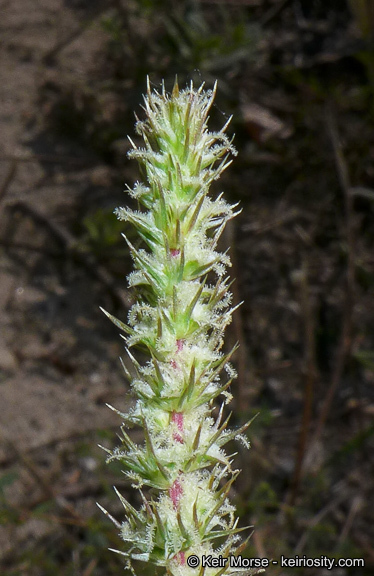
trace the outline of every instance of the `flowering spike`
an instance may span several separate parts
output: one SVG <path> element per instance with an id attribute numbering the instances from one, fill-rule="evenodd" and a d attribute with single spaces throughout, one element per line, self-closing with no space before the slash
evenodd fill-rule
<path id="1" fill-rule="evenodd" d="M 135 228 L 145 245 L 139 249 L 125 237 L 135 267 L 128 280 L 137 297 L 129 312 L 127 325 L 104 310 L 104 314 L 123 332 L 133 370 L 124 369 L 137 402 L 127 414 L 120 414 L 123 420 L 121 447 L 110 450 L 108 460 L 120 460 L 125 473 L 140 492 L 142 506 L 137 510 L 116 491 L 127 515 L 121 525 L 103 510 L 119 529 L 124 549 L 115 551 L 128 559 L 128 568 L 134 573 L 131 562 L 138 561 L 163 567 L 167 576 L 191 576 L 193 572 L 188 565 L 188 557 L 194 554 L 198 556 L 227 557 L 238 552 L 239 529 L 228 496 L 230 488 L 239 472 L 232 469 L 232 461 L 222 448 L 231 439 L 238 438 L 246 442 L 243 434 L 250 422 L 236 430 L 228 430 L 229 417 L 223 418 L 223 409 L 232 396 L 227 391 L 236 374 L 229 362 L 237 346 L 226 354 L 221 351 L 224 331 L 236 307 L 230 307 L 232 297 L 226 271 L 231 262 L 228 255 L 215 249 L 227 222 L 236 215 L 234 208 L 219 195 L 215 200 L 209 196 L 209 187 L 230 163 L 229 156 L 237 154 L 225 132 L 231 117 L 219 132 L 208 131 L 208 115 L 214 100 L 217 82 L 212 90 L 205 90 L 203 84 L 196 90 L 192 83 L 184 90 L 179 89 L 177 77 L 171 94 L 167 93 L 163 83 L 160 93 L 152 90 L 148 77 L 144 102 L 145 121 L 136 119 L 136 132 L 143 138 L 144 146 L 139 148 L 129 139 L 132 146 L 129 156 L 139 162 L 145 181 L 128 190 L 130 196 L 138 201 L 141 209 L 117 208 L 116 214 Z M 232 569 L 228 563 L 222 568 L 202 567 L 193 573 L 197 576 L 244 575 L 248 570 Z M 138 444 L 132 441 L 124 427 L 138 425 L 143 429 L 144 440 Z M 149 354 L 143 365 L 129 352 L 128 347 L 135 347 Z M 213 417 L 214 401 L 221 394 L 225 397 L 217 417 Z M 152 487 L 151 494 L 144 496 L 142 486 Z M 222 376 L 223 368 L 228 373 L 228 378 Z"/>

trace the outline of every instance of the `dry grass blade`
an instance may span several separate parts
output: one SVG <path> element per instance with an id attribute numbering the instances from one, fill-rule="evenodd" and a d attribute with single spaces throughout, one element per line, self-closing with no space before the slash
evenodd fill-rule
<path id="1" fill-rule="evenodd" d="M 108 270 L 99 264 L 92 254 L 87 254 L 79 249 L 77 240 L 72 235 L 69 231 L 59 224 L 55 223 L 47 216 L 34 207 L 26 203 L 20 201 L 7 205 L 7 208 L 13 212 L 19 211 L 34 219 L 38 223 L 48 230 L 64 247 L 66 251 L 82 265 L 105 286 L 115 301 L 121 306 L 128 308 L 131 300 L 130 296 L 125 292 L 117 288 L 114 280 Z"/>
<path id="2" fill-rule="evenodd" d="M 324 399 L 310 449 L 312 450 L 317 445 L 323 434 L 328 417 L 331 409 L 332 403 L 342 377 L 346 361 L 350 354 L 351 348 L 353 321 L 353 312 L 355 289 L 355 253 L 353 221 L 353 198 L 350 192 L 351 188 L 347 165 L 343 153 L 341 145 L 334 115 L 331 108 L 327 108 L 326 115 L 327 126 L 329 135 L 333 149 L 338 177 L 344 196 L 346 233 L 347 259 L 346 282 L 346 294 L 343 312 L 343 317 L 341 335 L 336 358 L 335 365 L 332 375 L 330 385 Z"/>

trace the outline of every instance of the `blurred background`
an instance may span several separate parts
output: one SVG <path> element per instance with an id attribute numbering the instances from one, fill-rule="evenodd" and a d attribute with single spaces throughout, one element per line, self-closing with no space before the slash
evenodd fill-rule
<path id="1" fill-rule="evenodd" d="M 226 345 L 242 343 L 233 361 L 240 374 L 233 387 L 233 426 L 259 413 L 249 430 L 250 452 L 235 445 L 237 466 L 243 470 L 231 495 L 243 524 L 256 525 L 245 554 L 279 559 L 279 555 L 365 559 L 365 568 L 304 569 L 272 567 L 267 574 L 338 576 L 374 574 L 374 77 L 374 0 L 204 0 L 0 0 L 0 525 L 0 574 L 8 576 L 111 576 L 123 572 L 124 560 L 106 549 L 122 547 L 116 529 L 94 504 L 98 501 L 120 520 L 124 514 L 112 488 L 113 483 L 137 506 L 137 499 L 117 465 L 105 465 L 105 453 L 96 445 L 115 446 L 121 420 L 105 406 L 106 401 L 121 410 L 133 402 L 118 359 L 124 349 L 116 328 L 99 312 L 100 305 L 125 321 L 131 299 L 125 278 L 132 265 L 121 233 L 134 234 L 112 214 L 115 207 L 129 202 L 123 188 L 140 178 L 136 163 L 127 159 L 128 133 L 134 140 L 134 111 L 140 116 L 147 75 L 157 90 L 163 78 L 169 91 L 177 74 L 181 88 L 192 80 L 209 88 L 218 80 L 217 98 L 211 114 L 210 128 L 217 131 L 233 113 L 229 134 L 234 134 L 238 156 L 213 190 L 243 207 L 240 215 L 227 229 L 221 248 L 230 247 L 235 301 L 244 300 L 227 332 Z"/>

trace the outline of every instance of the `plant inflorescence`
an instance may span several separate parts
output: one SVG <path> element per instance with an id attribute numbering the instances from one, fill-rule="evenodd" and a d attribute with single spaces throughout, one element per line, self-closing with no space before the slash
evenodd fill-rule
<path id="1" fill-rule="evenodd" d="M 230 163 L 229 155 L 237 153 L 225 132 L 228 122 L 217 132 L 210 132 L 206 126 L 216 90 L 195 89 L 192 84 L 181 91 L 176 81 L 172 93 L 152 91 L 149 85 L 144 101 L 145 121 L 137 121 L 136 130 L 145 143 L 141 149 L 132 142 L 130 156 L 139 162 L 143 178 L 128 194 L 139 203 L 139 210 L 119 207 L 116 211 L 118 218 L 133 224 L 145 247 L 137 248 L 127 239 L 127 243 L 134 262 L 134 270 L 127 279 L 137 295 L 126 324 L 107 313 L 108 317 L 123 331 L 132 368 L 123 366 L 137 400 L 134 408 L 123 414 L 122 445 L 109 452 L 109 460 L 119 460 L 124 471 L 140 494 L 142 505 L 137 510 L 119 493 L 127 517 L 121 524 L 112 519 L 120 529 L 123 547 L 119 552 L 128 559 L 128 567 L 134 570 L 132 561 L 140 561 L 164 568 L 164 574 L 176 576 L 215 576 L 249 572 L 238 568 L 190 567 L 188 559 L 191 555 L 221 557 L 237 554 L 242 550 L 234 507 L 228 499 L 229 490 L 239 471 L 234 469 L 224 447 L 232 439 L 239 438 L 247 445 L 243 434 L 249 423 L 234 431 L 228 428 L 229 418 L 223 419 L 223 407 L 232 399 L 228 388 L 237 374 L 229 361 L 234 351 L 223 353 L 223 336 L 232 314 L 230 285 L 225 269 L 230 265 L 229 256 L 216 248 L 227 221 L 236 215 L 233 207 L 220 196 L 213 200 L 208 194 L 210 186 Z M 144 443 L 135 443 L 126 430 L 136 424 L 144 430 Z M 142 365 L 129 350 L 135 346 L 147 354 L 148 360 Z"/>

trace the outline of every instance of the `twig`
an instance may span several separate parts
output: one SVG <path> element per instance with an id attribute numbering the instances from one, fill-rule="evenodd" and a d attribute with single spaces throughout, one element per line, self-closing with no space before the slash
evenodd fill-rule
<path id="1" fill-rule="evenodd" d="M 323 518 L 329 513 L 333 510 L 336 509 L 339 504 L 347 498 L 345 491 L 342 492 L 331 502 L 318 512 L 314 518 L 310 521 L 308 526 L 298 542 L 294 550 L 294 554 L 301 554 L 305 547 L 306 546 L 311 529 L 318 525 Z"/>
<path id="2" fill-rule="evenodd" d="M 62 252 L 60 252 L 49 250 L 44 247 L 38 246 L 32 246 L 24 242 L 17 242 L 9 241 L 3 238 L 0 238 L 0 246 L 4 246 L 6 248 L 18 250 L 25 250 L 25 251 L 41 253 L 53 257 L 57 257 L 61 256 Z"/>
<path id="3" fill-rule="evenodd" d="M 364 551 L 369 561 L 369 558 L 372 565 L 374 564 L 374 550 L 370 537 L 365 535 L 352 533 L 351 538 L 352 541 L 360 548 Z"/>
<path id="4" fill-rule="evenodd" d="M 254 547 L 255 547 L 256 552 L 256 556 L 259 558 L 266 558 L 268 555 L 264 545 L 264 540 L 260 528 L 260 530 L 254 530 L 252 538 Z M 253 523 L 257 523 L 255 519 Z"/>
<path id="5" fill-rule="evenodd" d="M 85 521 L 66 500 L 63 496 L 55 493 L 55 492 L 39 469 L 29 456 L 20 451 L 14 442 L 6 437 L 5 442 L 17 456 L 18 458 L 36 481 L 48 498 L 54 500 L 58 508 L 66 513 L 76 521 L 82 525 L 86 525 Z"/>
<path id="6" fill-rule="evenodd" d="M 358 493 L 353 499 L 351 505 L 347 518 L 340 535 L 337 542 L 336 546 L 337 550 L 345 541 L 354 522 L 355 518 L 362 508 L 363 504 L 363 497 Z"/>
<path id="7" fill-rule="evenodd" d="M 239 6 L 243 6 L 258 7 L 263 5 L 264 1 L 265 0 L 200 0 L 201 3 L 208 4 L 221 4 Z"/>
<path id="8" fill-rule="evenodd" d="M 260 24 L 263 26 L 267 24 L 277 16 L 286 6 L 289 2 L 289 0 L 281 0 L 281 1 L 269 10 L 260 21 Z"/>
<path id="9" fill-rule="evenodd" d="M 131 297 L 126 291 L 120 290 L 116 287 L 115 283 L 110 273 L 98 263 L 93 255 L 85 253 L 79 248 L 78 241 L 64 228 L 60 225 L 54 222 L 48 217 L 35 208 L 21 201 L 8 205 L 8 208 L 13 211 L 19 211 L 31 217 L 37 222 L 46 228 L 59 242 L 63 244 L 68 253 L 77 261 L 82 265 L 104 285 L 111 294 L 116 303 L 122 307 L 128 308 L 131 303 Z"/>
<path id="10" fill-rule="evenodd" d="M 258 222 L 254 221 L 244 225 L 242 228 L 243 231 L 248 232 L 254 235 L 258 235 L 266 233 L 275 229 L 279 227 L 282 227 L 293 222 L 295 220 L 302 219 L 307 220 L 311 220 L 311 215 L 305 211 L 294 208 L 282 214 L 277 218 L 262 225 Z"/>
<path id="11" fill-rule="evenodd" d="M 109 0 L 103 5 L 98 6 L 88 18 L 82 22 L 81 22 L 79 26 L 59 42 L 43 56 L 42 61 L 45 64 L 49 65 L 53 64 L 57 55 L 85 32 L 102 13 L 109 9 L 113 3 Z"/>
<path id="12" fill-rule="evenodd" d="M 334 117 L 332 111 L 328 109 L 326 114 L 328 131 L 334 152 L 335 160 L 339 181 L 344 195 L 345 213 L 345 220 L 347 240 L 347 257 L 346 288 L 342 327 L 342 331 L 335 364 L 335 368 L 333 372 L 330 385 L 324 400 L 315 431 L 311 448 L 317 444 L 322 436 L 335 394 L 341 380 L 346 360 L 350 353 L 351 348 L 354 296 L 355 287 L 354 252 L 354 240 L 352 214 L 353 214 L 353 198 L 350 192 L 351 188 L 347 166 L 343 154 Z"/>
<path id="13" fill-rule="evenodd" d="M 17 171 L 17 163 L 18 163 L 16 159 L 13 159 L 7 173 L 3 182 L 0 187 L 0 204 L 7 193 L 8 190 L 10 185 L 14 179 Z"/>
<path id="14" fill-rule="evenodd" d="M 98 560 L 95 558 L 93 558 L 89 563 L 88 565 L 82 574 L 82 576 L 91 576 L 91 575 L 93 571 L 96 567 L 98 563 Z"/>
<path id="15" fill-rule="evenodd" d="M 307 267 L 304 260 L 303 268 L 298 278 L 300 285 L 301 301 L 304 319 L 305 362 L 305 370 L 306 382 L 304 390 L 304 402 L 302 420 L 299 434 L 298 443 L 295 460 L 294 474 L 291 482 L 291 491 L 289 503 L 292 507 L 294 505 L 302 476 L 302 472 L 311 420 L 312 414 L 313 398 L 313 394 L 317 370 L 316 367 L 313 317 L 308 286 Z"/>
<path id="16" fill-rule="evenodd" d="M 82 438 L 90 434 L 98 433 L 98 428 L 96 427 L 94 428 L 89 428 L 79 431 L 73 432 L 65 436 L 54 438 L 42 443 L 35 446 L 27 447 L 28 453 L 32 453 L 52 448 L 56 446 L 65 442 L 73 442 Z M 0 467 L 9 466 L 13 464 L 17 459 L 17 455 L 13 450 L 12 454 L 6 454 L 4 457 L 0 458 Z M 111 426 L 106 426 L 106 430 L 115 430 L 119 427 L 116 424 Z"/>
<path id="17" fill-rule="evenodd" d="M 0 157 L 0 161 L 7 161 L 19 163 L 20 162 L 41 162 L 55 164 L 61 164 L 86 165 L 84 164 L 91 165 L 95 162 L 93 160 L 89 160 L 85 158 L 79 158 L 71 156 L 65 156 L 49 154 L 16 155 L 6 154 L 2 154 Z"/>

